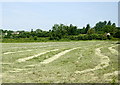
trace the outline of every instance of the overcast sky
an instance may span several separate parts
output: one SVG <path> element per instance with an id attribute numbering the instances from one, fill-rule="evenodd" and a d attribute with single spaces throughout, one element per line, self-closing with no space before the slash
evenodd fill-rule
<path id="1" fill-rule="evenodd" d="M 118 3 L 116 2 L 20 2 L 11 2 L 9 3 L 3 3 L 2 6 L 2 11 L 3 27 L 2 27 L 3 29 L 16 30 L 25 30 L 30 31 L 30 29 L 38 29 L 47 30 L 51 29 L 54 24 L 58 24 L 60 23 L 68 25 L 71 24 L 78 26 L 80 28 L 84 26 L 86 26 L 86 24 L 90 24 L 92 28 L 97 22 L 107 20 L 111 20 L 111 22 L 115 22 L 117 26 L 118 22 Z"/>

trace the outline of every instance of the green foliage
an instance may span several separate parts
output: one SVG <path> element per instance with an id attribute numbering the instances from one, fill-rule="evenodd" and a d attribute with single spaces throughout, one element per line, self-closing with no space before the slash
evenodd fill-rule
<path id="1" fill-rule="evenodd" d="M 86 33 L 85 30 L 86 28 L 84 26 L 82 30 L 81 28 L 81 34 L 85 34 Z"/>
<path id="2" fill-rule="evenodd" d="M 110 22 L 109 20 L 107 25 L 111 25 L 111 20 Z"/>
<path id="3" fill-rule="evenodd" d="M 85 30 L 85 33 L 87 33 L 90 28 L 90 25 L 88 23 Z"/>
<path id="4" fill-rule="evenodd" d="M 116 27 L 116 24 L 115 23 L 111 23 L 111 21 L 105 21 L 101 22 L 101 21 L 97 23 L 96 24 L 93 28 L 90 28 L 90 24 L 87 24 L 86 27 L 84 27 L 81 29 L 76 26 L 73 26 L 71 23 L 68 27 L 68 25 L 60 24 L 54 24 L 51 30 L 47 31 L 44 31 L 40 29 L 36 29 L 34 32 L 32 28 L 30 32 L 26 31 L 16 31 L 20 33 L 16 34 L 15 31 L 7 30 L 3 30 L 1 29 L 3 37 L 3 42 L 5 38 L 7 40 L 9 41 L 10 39 L 13 40 L 18 40 L 18 42 L 20 38 L 22 38 L 26 41 L 27 38 L 27 41 L 43 41 L 48 39 L 49 40 L 106 40 L 107 38 L 105 34 L 108 33 L 110 33 L 110 39 L 120 38 L 120 27 Z M 42 39 L 44 40 L 41 40 Z"/>
<path id="5" fill-rule="evenodd" d="M 96 31 L 92 28 L 93 29 L 89 29 L 87 32 L 87 34 L 94 34 L 95 32 Z"/>
<path id="6" fill-rule="evenodd" d="M 103 27 L 103 31 L 109 33 L 114 33 L 115 31 L 115 27 L 114 27 L 110 25 L 106 25 Z"/>
<path id="7" fill-rule="evenodd" d="M 118 30 L 114 35 L 114 37 L 119 38 L 120 38 L 120 30 Z"/>
<path id="8" fill-rule="evenodd" d="M 97 32 L 104 30 L 102 29 L 107 23 L 107 21 L 101 22 L 101 21 L 97 23 L 94 28 L 97 33 L 99 33 Z"/>
<path id="9" fill-rule="evenodd" d="M 89 35 L 80 35 L 76 38 L 79 40 L 106 40 L 108 38 L 104 35 L 100 34 L 93 34 Z"/>
<path id="10" fill-rule="evenodd" d="M 116 24 L 114 23 L 111 25 L 114 27 L 116 27 Z"/>
<path id="11" fill-rule="evenodd" d="M 35 33 L 36 32 L 37 33 L 41 33 L 43 31 L 40 29 L 36 29 Z"/>
<path id="12" fill-rule="evenodd" d="M 66 26 L 62 24 L 58 25 L 60 24 L 56 24 L 52 27 L 52 31 L 50 33 L 50 40 L 55 40 L 53 39 L 58 40 L 64 38 L 66 36 L 71 35 L 75 35 L 79 32 L 77 32 L 77 27 L 72 25 L 71 23 L 70 26 Z"/>
<path id="13" fill-rule="evenodd" d="M 34 36 L 34 40 L 37 40 L 37 36 Z"/>

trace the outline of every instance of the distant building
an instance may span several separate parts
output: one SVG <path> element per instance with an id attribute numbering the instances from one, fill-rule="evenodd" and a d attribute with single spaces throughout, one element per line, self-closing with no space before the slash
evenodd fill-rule
<path id="1" fill-rule="evenodd" d="M 108 36 L 110 36 L 110 33 L 105 34 Z"/>
<path id="2" fill-rule="evenodd" d="M 8 35 L 8 33 L 2 33 L 3 36 Z"/>
<path id="3" fill-rule="evenodd" d="M 107 33 L 106 35 L 109 40 L 110 40 L 110 33 Z"/>
<path id="4" fill-rule="evenodd" d="M 4 33 L 4 35 L 8 35 L 8 33 Z"/>
<path id="5" fill-rule="evenodd" d="M 13 34 L 21 34 L 18 32 L 12 32 L 14 33 L 10 33 Z"/>

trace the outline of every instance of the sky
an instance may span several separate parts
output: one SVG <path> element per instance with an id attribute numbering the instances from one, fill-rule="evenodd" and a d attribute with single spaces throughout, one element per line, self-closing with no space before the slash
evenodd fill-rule
<path id="1" fill-rule="evenodd" d="M 107 21 L 112 20 L 110 21 L 116 23 L 117 26 L 118 22 L 118 3 L 116 2 L 5 2 L 7 3 L 2 3 L 2 27 L 3 29 L 12 30 L 16 30 L 14 31 L 20 30 L 24 30 L 29 31 L 32 29 L 37 30 L 35 29 L 50 30 L 54 24 L 63 24 L 67 25 L 72 24 L 76 26 L 78 26 L 78 28 L 81 28 L 87 24 L 90 24 L 92 28 L 97 22 L 106 20 Z M 0 10 L 1 12 L 1 8 Z"/>

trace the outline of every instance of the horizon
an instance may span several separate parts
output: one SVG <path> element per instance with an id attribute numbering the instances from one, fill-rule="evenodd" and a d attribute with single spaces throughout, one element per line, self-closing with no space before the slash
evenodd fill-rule
<path id="1" fill-rule="evenodd" d="M 2 29 L 2 30 L 9 30 L 9 31 L 27 31 L 30 32 L 32 29 L 34 32 L 36 29 L 34 30 L 33 28 L 28 30 L 25 30 L 23 29 L 23 30 L 9 30 L 9 29 Z M 86 24 L 87 25 L 80 28 L 80 27 L 77 26 L 77 29 L 83 29 L 83 27 L 86 27 L 88 25 Z M 43 30 L 41 29 L 42 31 L 48 31 L 52 29 L 49 29 L 49 30 Z M 95 23 L 95 24 L 99 22 L 104 22 L 104 21 L 99 21 Z M 58 25 L 62 24 L 62 23 L 59 23 Z M 65 26 L 70 26 L 70 24 Z M 114 22 L 111 22 L 112 25 Z M 74 25 L 72 24 L 73 26 L 76 26 L 76 25 Z M 116 27 L 120 27 L 116 25 Z M 95 26 L 92 27 L 90 26 L 92 28 Z M 111 21 L 110 19 L 109 21 Z M 63 24 L 64 26 L 65 24 Z M 108 21 L 107 22 L 108 23 Z M 106 20 L 105 20 L 106 21 Z M 115 23 L 116 24 L 116 23 Z M 54 24 L 55 25 L 55 24 Z M 90 25 L 90 24 L 89 24 Z M 1 30 L 1 29 L 0 30 Z"/>
<path id="2" fill-rule="evenodd" d="M 10 3 L 4 3 L 2 4 L 3 22 L 3 30 L 15 30 L 13 31 L 22 30 L 29 31 L 32 29 L 36 30 L 37 29 L 41 29 L 47 31 L 51 29 L 54 24 L 63 24 L 67 25 L 72 24 L 78 27 L 79 28 L 81 28 L 87 25 L 88 24 L 90 24 L 91 27 L 95 26 L 96 23 L 100 21 L 109 21 L 109 19 L 112 23 L 116 23 L 116 26 L 118 26 L 118 3 L 116 2 L 71 2 L 41 2 L 37 3 L 33 2 L 31 3 L 27 2 L 21 3 L 12 2 Z"/>

